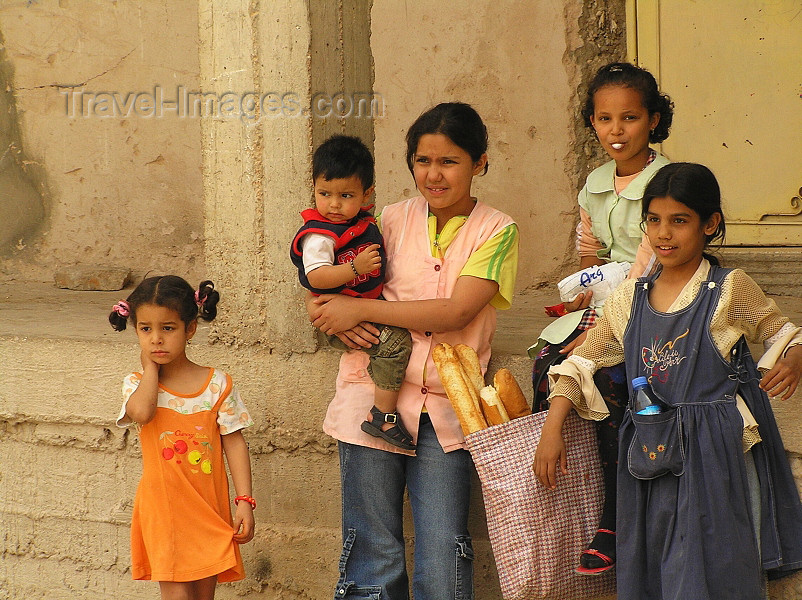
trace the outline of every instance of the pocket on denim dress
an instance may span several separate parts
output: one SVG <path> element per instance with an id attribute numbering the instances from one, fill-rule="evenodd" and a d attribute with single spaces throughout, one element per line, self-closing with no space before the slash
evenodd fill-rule
<path id="1" fill-rule="evenodd" d="M 684 471 L 685 453 L 681 415 L 681 409 L 673 408 L 657 414 L 647 415 L 631 414 L 635 430 L 635 434 L 628 449 L 627 458 L 629 472 L 637 479 L 649 480 L 671 473 L 676 476 L 682 475 Z"/>

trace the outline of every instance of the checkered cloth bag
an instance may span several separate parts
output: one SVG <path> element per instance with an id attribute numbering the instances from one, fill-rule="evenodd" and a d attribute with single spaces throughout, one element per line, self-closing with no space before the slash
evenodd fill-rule
<path id="1" fill-rule="evenodd" d="M 592 577 L 575 574 L 579 556 L 593 538 L 600 518 L 603 495 L 603 485 L 594 424 L 571 413 L 565 423 L 564 432 L 569 472 L 566 476 L 558 473 L 557 489 L 549 491 L 535 478 L 532 467 L 535 452 L 547 412 L 539 412 L 473 433 L 466 437 L 466 444 L 473 458 L 481 482 L 490 538 L 504 600 L 573 600 L 598 598 L 615 592 L 614 572 Z"/>

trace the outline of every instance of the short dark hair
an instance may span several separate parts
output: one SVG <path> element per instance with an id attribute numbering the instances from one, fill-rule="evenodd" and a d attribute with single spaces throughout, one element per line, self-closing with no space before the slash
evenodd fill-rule
<path id="1" fill-rule="evenodd" d="M 659 143 L 668 138 L 673 118 L 673 104 L 669 96 L 659 91 L 657 83 L 653 75 L 647 70 L 628 63 L 616 62 L 601 67 L 590 84 L 582 113 L 586 127 L 593 127 L 590 119 L 594 112 L 594 95 L 601 88 L 607 86 L 619 86 L 628 87 L 641 93 L 643 104 L 650 116 L 657 112 L 661 115 L 658 124 L 650 134 L 649 141 L 653 143 Z"/>
<path id="2" fill-rule="evenodd" d="M 314 153 L 312 161 L 312 170 L 313 182 L 321 176 L 327 181 L 334 179 L 343 179 L 355 176 L 359 178 L 363 186 L 363 192 L 373 186 L 375 175 L 374 159 L 369 149 L 359 138 L 352 136 L 336 135 L 329 138 L 320 145 Z"/>
<path id="3" fill-rule="evenodd" d="M 459 102 L 450 102 L 440 104 L 424 112 L 410 127 L 406 136 L 407 149 L 406 156 L 408 167 L 412 173 L 414 164 L 413 158 L 418 146 L 421 136 L 429 134 L 443 134 L 470 156 L 473 162 L 477 162 L 488 149 L 488 137 L 487 130 L 481 118 L 475 109 L 468 104 Z M 486 173 L 489 165 L 485 164 L 483 174 Z"/>
<path id="4" fill-rule="evenodd" d="M 212 321 L 216 316 L 220 295 L 215 289 L 212 281 L 206 280 L 200 283 L 197 292 L 183 277 L 172 275 L 148 277 L 140 282 L 126 299 L 129 314 L 124 316 L 113 310 L 109 315 L 109 322 L 116 331 L 124 331 L 128 320 L 136 326 L 136 313 L 139 307 L 146 304 L 151 304 L 175 310 L 179 315 L 184 324 L 188 325 L 199 317 L 207 321 Z"/>

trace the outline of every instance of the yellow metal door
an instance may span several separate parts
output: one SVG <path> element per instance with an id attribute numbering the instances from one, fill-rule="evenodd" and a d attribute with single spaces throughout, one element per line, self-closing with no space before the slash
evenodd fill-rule
<path id="1" fill-rule="evenodd" d="M 671 160 L 698 162 L 710 166 L 721 184 L 727 227 L 727 245 L 758 246 L 802 246 L 802 0 L 629 0 L 629 50 L 638 64 L 650 70 L 675 103 L 675 117 L 670 137 L 662 145 L 662 150 Z"/>

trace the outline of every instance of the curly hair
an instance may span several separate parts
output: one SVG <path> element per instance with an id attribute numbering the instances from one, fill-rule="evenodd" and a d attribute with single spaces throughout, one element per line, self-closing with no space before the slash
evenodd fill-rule
<path id="1" fill-rule="evenodd" d="M 631 88 L 641 93 L 643 104 L 650 116 L 656 113 L 660 113 L 660 119 L 654 130 L 650 132 L 649 141 L 653 143 L 659 143 L 668 138 L 673 118 L 674 105 L 669 96 L 661 92 L 653 75 L 647 70 L 628 63 L 616 62 L 601 67 L 594 77 L 589 86 L 585 102 L 581 112 L 586 127 L 592 127 L 591 117 L 594 113 L 594 95 L 601 88 L 607 86 L 622 86 Z"/>

